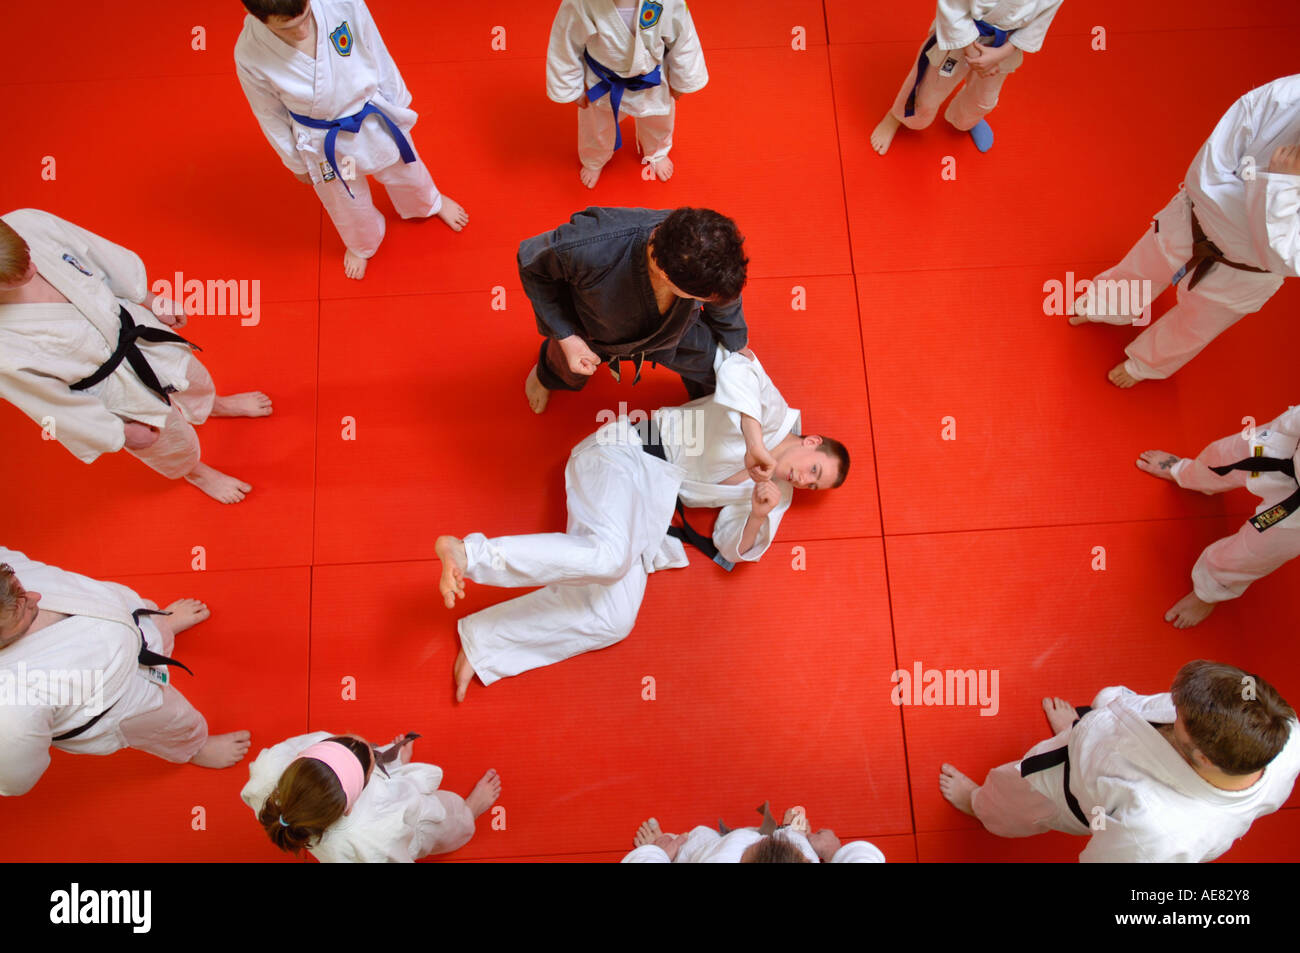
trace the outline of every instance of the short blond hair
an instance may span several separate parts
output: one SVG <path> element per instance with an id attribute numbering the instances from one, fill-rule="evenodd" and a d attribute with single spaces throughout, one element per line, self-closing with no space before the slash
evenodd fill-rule
<path id="1" fill-rule="evenodd" d="M 4 221 L 0 219 L 0 283 L 8 284 L 15 283 L 25 275 L 30 265 L 30 250 L 25 240 Z"/>

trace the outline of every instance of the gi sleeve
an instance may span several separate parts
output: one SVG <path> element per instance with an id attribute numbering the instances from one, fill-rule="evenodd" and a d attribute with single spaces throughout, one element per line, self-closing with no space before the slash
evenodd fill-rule
<path id="1" fill-rule="evenodd" d="M 937 45 L 940 49 L 948 50 L 964 48 L 977 40 L 980 34 L 971 14 L 971 0 L 938 0 L 935 26 Z"/>
<path id="2" fill-rule="evenodd" d="M 125 446 L 125 428 L 123 420 L 103 406 L 98 398 L 83 391 L 73 391 L 64 382 L 25 368 L 7 370 L 0 368 L 0 398 L 14 405 L 43 427 L 52 421 L 54 437 L 77 458 L 88 464 L 94 461 L 100 454 L 116 452 Z"/>
<path id="3" fill-rule="evenodd" d="M 1277 431 L 1300 440 L 1300 405 L 1292 407 L 1275 419 L 1260 429 Z"/>
<path id="4" fill-rule="evenodd" d="M 729 351 L 735 352 L 745 348 L 748 342 L 748 331 L 741 298 L 737 298 L 734 302 L 724 305 L 704 303 L 701 312 L 701 320 L 711 331 L 715 339 Z"/>
<path id="5" fill-rule="evenodd" d="M 388 103 L 401 108 L 409 107 L 412 97 L 393 58 L 388 51 L 376 24 L 365 3 L 358 2 L 356 8 L 357 13 L 356 38 L 363 49 L 367 50 L 378 66 L 379 76 L 378 92 Z"/>
<path id="6" fill-rule="evenodd" d="M 885 863 L 886 859 L 881 851 L 874 845 L 866 841 L 854 841 L 842 845 L 832 858 L 830 863 Z"/>
<path id="7" fill-rule="evenodd" d="M 655 863 L 666 864 L 671 862 L 666 852 L 661 848 L 653 844 L 647 844 L 636 848 L 622 859 L 620 863 Z"/>
<path id="8" fill-rule="evenodd" d="M 50 764 L 49 748 L 53 737 L 53 713 L 51 709 L 21 704 L 26 697 L 14 700 L 21 703 L 0 705 L 0 782 L 0 796 L 19 796 L 27 793 L 33 788 Z M 15 692 L 26 692 L 26 684 L 14 683 Z"/>
<path id="9" fill-rule="evenodd" d="M 1177 830 L 1167 830 L 1160 820 L 1161 805 L 1147 803 L 1137 787 L 1124 784 L 1122 795 L 1125 806 L 1124 812 L 1108 812 L 1103 818 L 1093 818 L 1090 805 L 1080 804 L 1092 823 L 1102 825 L 1093 831 L 1091 838 L 1079 857 L 1080 863 L 1124 863 L 1193 862 L 1204 859 L 1188 855 L 1182 845 L 1186 838 L 1179 838 Z M 1168 806 L 1163 806 L 1167 816 Z"/>
<path id="10" fill-rule="evenodd" d="M 551 100 L 560 103 L 575 103 L 586 91 L 584 53 L 588 42 L 596 33 L 595 25 L 579 0 L 564 0 L 557 12 L 550 34 L 546 64 L 546 92 Z"/>
<path id="11" fill-rule="evenodd" d="M 578 317 L 572 301 L 570 286 L 571 278 L 566 257 L 553 247 L 554 233 L 547 233 L 521 242 L 517 259 L 522 285 L 533 307 L 539 333 L 545 336 L 560 339 L 580 332 Z"/>
<path id="12" fill-rule="evenodd" d="M 676 3 L 672 21 L 673 35 L 670 43 L 666 46 L 664 59 L 665 75 L 671 89 L 681 93 L 693 93 L 703 88 L 708 83 L 708 74 L 698 35 L 686 2 Z"/>
<path id="13" fill-rule="evenodd" d="M 739 550 L 745 526 L 752 512 L 752 506 L 749 501 L 731 504 L 721 509 L 713 530 L 713 542 L 723 557 L 734 563 L 745 561 L 758 561 L 774 541 L 781 519 L 792 501 L 792 492 L 786 484 L 777 484 L 781 489 L 781 501 L 767 515 L 755 538 L 753 546 L 743 554 Z"/>
<path id="14" fill-rule="evenodd" d="M 1063 0 L 1040 0 L 1040 10 L 1027 25 L 1015 31 L 1007 42 L 1027 53 L 1034 53 L 1040 50 L 1048 30 Z"/>
<path id="15" fill-rule="evenodd" d="M 236 71 L 240 84 L 266 139 L 288 169 L 295 174 L 308 174 L 308 167 L 296 150 L 296 142 L 288 109 L 282 103 L 275 88 L 269 83 L 257 77 L 237 60 Z"/>
<path id="16" fill-rule="evenodd" d="M 1291 276 L 1300 275 L 1300 175 L 1268 172 L 1258 172 L 1244 179 L 1247 212 L 1253 248 L 1261 265 L 1273 273 Z M 1268 161 L 1266 157 L 1256 161 Z"/>

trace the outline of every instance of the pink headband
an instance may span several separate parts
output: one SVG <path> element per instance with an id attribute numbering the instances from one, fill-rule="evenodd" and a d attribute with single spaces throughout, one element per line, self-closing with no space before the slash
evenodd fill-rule
<path id="1" fill-rule="evenodd" d="M 310 758 L 324 763 L 338 778 L 346 797 L 346 810 L 350 810 L 364 787 L 365 773 L 357 756 L 348 748 L 337 742 L 325 741 L 313 745 L 304 750 L 295 760 Z"/>

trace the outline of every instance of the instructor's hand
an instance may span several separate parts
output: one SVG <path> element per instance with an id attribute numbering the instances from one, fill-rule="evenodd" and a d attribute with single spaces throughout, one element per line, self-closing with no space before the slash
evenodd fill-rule
<path id="1" fill-rule="evenodd" d="M 756 517 L 764 518 L 773 510 L 780 500 L 780 493 L 776 485 L 771 480 L 756 483 L 752 496 L 752 507 L 751 514 Z"/>
<path id="2" fill-rule="evenodd" d="M 295 173 L 294 176 L 300 183 L 307 184 L 313 184 L 309 174 L 305 172 L 302 173 Z"/>
<path id="3" fill-rule="evenodd" d="M 1269 163 L 1269 171 L 1273 173 L 1286 174 L 1300 174 L 1300 145 L 1280 146 L 1273 153 Z"/>
<path id="4" fill-rule="evenodd" d="M 573 373 L 588 376 L 593 375 L 602 361 L 578 335 L 572 335 L 566 338 L 560 339 L 559 343 L 566 357 L 569 368 Z"/>

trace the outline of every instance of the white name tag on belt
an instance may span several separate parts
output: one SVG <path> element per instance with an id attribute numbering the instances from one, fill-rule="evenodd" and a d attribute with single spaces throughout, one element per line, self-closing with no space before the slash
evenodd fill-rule
<path id="1" fill-rule="evenodd" d="M 138 671 L 139 675 L 149 682 L 165 687 L 169 684 L 170 678 L 170 673 L 165 667 L 151 668 L 153 667 L 139 666 Z"/>

